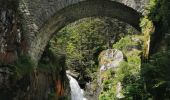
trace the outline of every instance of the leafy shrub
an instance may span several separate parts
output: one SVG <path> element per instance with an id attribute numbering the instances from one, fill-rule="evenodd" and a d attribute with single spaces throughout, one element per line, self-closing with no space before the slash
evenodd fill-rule
<path id="1" fill-rule="evenodd" d="M 123 52 L 127 58 L 127 60 L 121 63 L 114 71 L 115 74 L 110 74 L 113 73 L 113 70 L 108 70 L 105 74 L 105 78 L 107 75 L 107 79 L 103 81 L 103 90 L 99 98 L 101 99 L 99 100 L 106 100 L 106 99 L 110 100 L 114 100 L 119 99 L 116 97 L 117 93 L 116 92 L 118 83 L 121 82 L 122 86 L 122 90 L 121 93 L 126 100 L 138 100 L 138 98 L 142 98 L 143 90 L 140 73 L 141 69 L 141 60 L 140 58 L 141 54 L 140 48 L 136 48 L 141 46 L 141 42 L 139 42 L 142 37 L 140 36 L 135 36 L 131 35 L 133 36 L 126 36 L 118 41 L 115 45 L 114 43 L 113 48 L 115 48 L 123 51 Z M 133 41 L 132 38 L 136 38 L 138 40 L 139 38 L 139 41 Z M 131 47 L 131 49 L 128 48 Z"/>
<path id="2" fill-rule="evenodd" d="M 31 59 L 29 58 L 31 57 L 25 56 L 21 56 L 18 60 L 16 64 L 15 65 L 15 71 L 18 79 L 19 77 L 19 79 L 26 75 L 31 74 L 29 73 L 33 72 L 33 70 L 35 66 L 35 65 Z"/>
<path id="3" fill-rule="evenodd" d="M 169 61 L 170 55 L 170 51 L 163 51 L 159 52 L 151 56 L 151 58 L 148 63 L 144 63 L 142 67 L 142 73 L 145 79 L 145 83 L 146 81 L 148 91 L 154 96 L 158 95 L 159 93 L 160 98 L 165 99 L 165 98 L 169 98 L 170 97 L 169 93 L 170 95 L 169 87 L 170 89 L 170 80 L 169 82 L 170 78 L 170 69 L 169 64 L 170 66 L 170 59 Z"/>

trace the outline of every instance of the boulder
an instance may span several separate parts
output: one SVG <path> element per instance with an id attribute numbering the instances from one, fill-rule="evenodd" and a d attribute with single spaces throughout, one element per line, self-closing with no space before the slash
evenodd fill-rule
<path id="1" fill-rule="evenodd" d="M 105 71 L 109 69 L 118 67 L 123 60 L 124 60 L 124 56 L 122 52 L 120 50 L 114 49 L 107 49 L 109 50 L 105 50 L 102 52 L 101 53 L 99 56 L 99 64 L 100 72 L 101 72 Z"/>

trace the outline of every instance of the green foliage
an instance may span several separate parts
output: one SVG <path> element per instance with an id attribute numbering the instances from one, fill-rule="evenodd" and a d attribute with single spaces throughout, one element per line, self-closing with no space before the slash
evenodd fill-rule
<path id="1" fill-rule="evenodd" d="M 142 82 L 140 74 L 141 68 L 140 70 L 141 65 L 141 61 L 140 56 L 141 53 L 140 48 L 141 43 L 140 38 L 141 40 L 142 36 L 135 36 L 131 35 L 133 36 L 126 36 L 118 41 L 117 43 L 113 45 L 113 48 L 119 49 L 119 50 L 123 51 L 123 52 L 127 58 L 127 61 L 122 62 L 113 72 L 113 70 L 110 70 L 105 73 L 105 77 L 108 79 L 104 80 L 103 85 L 104 88 L 100 96 L 100 100 L 115 100 L 117 99 L 116 95 L 117 95 L 116 91 L 117 89 L 117 85 L 120 81 L 122 85 L 122 92 L 121 90 L 122 97 L 126 98 L 126 100 L 139 100 L 142 98 L 144 98 L 144 91 Z M 139 41 L 134 41 L 133 39 L 137 40 Z M 114 74 L 110 74 L 113 73 L 114 72 Z"/>
<path id="2" fill-rule="evenodd" d="M 152 21 L 149 19 L 147 15 L 145 16 L 141 19 L 140 26 L 142 30 L 142 33 L 144 37 L 143 38 L 143 57 L 146 59 L 148 59 L 150 47 L 151 35 L 154 33 L 155 29 L 155 28 Z"/>
<path id="3" fill-rule="evenodd" d="M 156 25 L 156 34 L 153 36 L 155 37 L 153 42 L 156 42 L 158 44 L 163 45 L 159 47 L 161 49 L 163 46 L 163 49 L 170 49 L 170 35 L 169 37 L 170 31 L 170 12 L 169 14 L 170 10 L 170 4 L 169 0 L 157 0 L 155 1 L 156 5 L 151 8 L 153 9 L 150 9 L 150 13 L 148 15 L 151 20 L 153 20 Z M 155 41 L 159 41 L 158 43 Z"/>
<path id="4" fill-rule="evenodd" d="M 153 95 L 155 96 L 159 94 L 159 95 L 162 99 L 165 98 L 163 99 L 167 98 L 170 98 L 170 90 L 169 92 L 170 84 L 170 72 L 169 74 L 170 70 L 169 65 L 170 65 L 170 61 L 169 59 L 170 55 L 170 51 L 162 51 L 157 53 L 153 55 L 152 55 L 148 63 L 144 63 L 142 67 L 142 73 L 145 78 L 145 83 L 146 81 L 148 91 Z"/>
<path id="5" fill-rule="evenodd" d="M 103 50 L 111 47 L 114 42 L 120 39 L 120 37 L 124 36 L 125 32 L 122 32 L 123 26 L 121 23 L 111 19 L 107 18 L 87 18 L 89 19 L 84 19 L 67 26 L 55 35 L 53 39 L 50 42 L 50 48 L 53 52 L 57 54 L 64 53 L 66 56 L 66 62 L 68 69 L 75 70 L 82 73 L 81 74 L 80 79 L 82 79 L 86 77 L 90 77 L 90 78 L 95 80 L 96 79 L 96 75 L 92 74 L 97 71 L 98 57 L 99 53 Z M 119 26 L 120 23 L 122 27 Z M 115 33 L 113 32 L 116 31 Z"/>
<path id="6" fill-rule="evenodd" d="M 156 31 L 153 35 L 152 33 L 152 38 L 153 38 L 151 42 L 155 42 L 153 43 L 160 46 L 158 48 L 157 45 L 154 49 L 158 49 L 157 53 L 153 54 L 150 58 L 149 61 L 142 64 L 142 77 L 143 77 L 145 81 L 143 82 L 146 84 L 146 88 L 148 93 L 152 94 L 153 97 L 159 99 L 165 99 L 170 98 L 169 95 L 169 74 L 168 74 L 170 70 L 169 69 L 169 61 L 170 63 L 169 56 L 169 47 L 170 41 L 169 32 L 170 25 L 169 27 L 170 22 L 170 18 L 169 20 L 170 14 L 170 4 L 169 0 L 150 0 L 150 4 L 148 7 L 148 12 L 145 18 L 145 19 L 142 20 L 141 25 L 145 25 L 142 23 L 150 23 L 149 19 L 150 20 L 152 20 L 156 26 Z M 143 29 L 147 32 L 145 33 L 149 32 L 151 24 L 149 24 Z M 162 51 L 160 47 L 164 46 L 164 45 L 168 46 Z M 163 42 L 164 40 L 164 44 L 162 44 Z M 155 53 L 156 50 L 154 50 Z"/>
<path id="7" fill-rule="evenodd" d="M 127 36 L 126 36 L 122 38 L 116 43 L 113 45 L 113 48 L 115 48 L 123 51 L 124 53 L 131 50 L 130 48 L 135 47 L 140 48 L 140 45 L 142 41 L 139 39 L 142 37 L 135 35 L 130 35 L 132 36 L 129 35 Z M 136 38 L 140 40 L 137 42 L 133 41 L 132 38 Z"/>
<path id="8" fill-rule="evenodd" d="M 134 98 L 140 96 L 138 97 L 143 97 L 139 95 L 142 93 L 140 93 L 142 90 L 141 85 L 143 84 L 139 83 L 141 77 L 140 76 L 140 67 L 141 63 L 140 56 L 138 55 L 134 55 L 130 57 L 128 57 L 128 61 L 126 62 L 124 62 L 120 65 L 115 74 L 118 77 L 115 77 L 115 83 L 121 82 L 123 86 L 123 91 L 122 91 L 124 96 L 126 97 L 124 98 Z M 133 59 L 134 60 L 129 60 L 129 59 Z M 115 88 L 116 90 L 116 87 Z"/>
<path id="9" fill-rule="evenodd" d="M 121 38 L 126 34 L 133 34 L 134 32 L 133 28 L 128 28 L 128 30 L 126 30 L 126 24 L 116 21 L 118 20 L 113 20 L 109 18 L 87 18 L 89 19 L 84 19 L 67 26 L 56 34 L 49 44 L 50 45 L 50 49 L 53 53 L 57 55 L 62 53 L 66 55 L 66 59 L 67 69 L 69 69 L 73 71 L 76 71 L 80 73 L 80 77 L 79 75 L 78 80 L 81 84 L 85 84 L 85 82 L 90 81 L 91 81 L 92 85 L 92 90 L 95 90 L 94 91 L 98 88 L 97 85 L 98 83 L 97 78 L 98 60 L 98 56 L 101 51 L 105 49 L 112 48 L 113 43 L 117 41 Z M 108 84 L 113 83 L 113 82 L 111 75 L 110 78 L 112 81 L 104 82 L 104 88 L 109 91 L 109 89 L 110 91 L 112 86 Z M 111 100 L 111 98 L 115 95 L 111 94 L 110 93 L 108 98 L 107 96 L 107 100 Z M 131 41 L 132 40 L 128 38 L 127 40 Z M 108 92 L 111 93 L 111 92 L 112 91 Z"/>
<path id="10" fill-rule="evenodd" d="M 150 5 L 148 7 L 148 12 L 146 16 L 148 16 L 148 19 L 153 21 L 157 26 L 156 29 L 158 33 L 155 35 L 159 35 L 161 37 L 165 35 L 168 35 L 169 33 L 170 21 L 169 16 L 170 18 L 170 12 L 169 14 L 170 10 L 170 2 L 167 0 L 150 0 Z"/>
<path id="11" fill-rule="evenodd" d="M 55 92 L 53 93 L 48 94 L 48 100 L 57 100 L 57 97 Z"/>
<path id="12" fill-rule="evenodd" d="M 169 21 L 170 12 L 169 14 L 170 8 L 170 2 L 167 0 L 150 0 L 150 5 L 148 7 L 148 15 L 151 20 L 158 22 L 164 22 L 164 26 L 165 25 L 164 27 L 167 25 L 169 26 L 170 20 Z"/>
<path id="13" fill-rule="evenodd" d="M 30 57 L 25 56 L 21 56 L 18 60 L 16 64 L 15 65 L 15 71 L 18 79 L 22 78 L 23 76 L 28 75 L 32 72 L 33 72 L 33 70 L 35 66 L 35 65 L 31 59 L 30 58 Z"/>
<path id="14" fill-rule="evenodd" d="M 114 100 L 115 98 L 115 94 L 116 96 L 115 91 L 114 89 L 113 91 L 113 86 L 115 85 L 114 82 L 113 74 L 113 70 L 108 70 L 102 74 L 102 78 L 103 76 L 105 78 L 103 82 L 102 83 L 103 89 L 100 95 L 99 96 L 99 100 Z"/>
<path id="15" fill-rule="evenodd" d="M 47 47 L 43 54 L 41 59 L 38 65 L 38 68 L 37 69 L 41 72 L 48 73 L 49 77 L 52 79 L 52 83 L 50 83 L 51 88 L 48 94 L 48 100 L 70 100 L 66 97 L 68 97 L 68 95 L 65 95 L 66 93 L 63 95 L 65 96 L 57 96 L 56 93 L 56 89 L 55 89 L 57 84 L 55 83 L 58 79 L 59 80 L 61 81 L 63 86 L 64 86 L 64 90 L 68 88 L 66 87 L 69 86 L 68 81 L 68 79 L 65 72 L 66 71 L 65 68 L 65 55 L 63 54 L 58 54 L 54 51 L 53 51 L 54 49 Z"/>
<path id="16" fill-rule="evenodd" d="M 44 54 L 43 54 L 41 59 L 38 65 L 38 69 L 43 71 L 55 74 L 59 76 L 59 72 L 65 68 L 65 55 L 63 54 L 55 54 L 57 53 L 52 50 L 54 49 L 49 48 L 45 50 Z"/>
<path id="17" fill-rule="evenodd" d="M 131 40 L 131 38 L 129 37 L 125 37 L 123 38 L 119 41 L 119 42 L 114 44 L 113 47 L 114 48 L 118 48 L 116 49 L 122 50 L 128 46 L 129 45 L 135 45 Z"/>

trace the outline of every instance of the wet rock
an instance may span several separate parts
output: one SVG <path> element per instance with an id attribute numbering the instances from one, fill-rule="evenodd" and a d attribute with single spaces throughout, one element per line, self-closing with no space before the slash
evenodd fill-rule
<path id="1" fill-rule="evenodd" d="M 78 77 L 80 73 L 74 72 L 70 70 L 66 70 L 66 74 L 67 74 L 75 78 L 79 78 Z"/>

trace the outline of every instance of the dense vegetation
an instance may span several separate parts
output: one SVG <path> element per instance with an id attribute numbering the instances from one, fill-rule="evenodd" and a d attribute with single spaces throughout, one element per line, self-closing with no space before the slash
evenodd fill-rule
<path id="1" fill-rule="evenodd" d="M 130 67 L 134 65 L 127 65 L 132 62 L 126 61 L 128 62 L 123 62 L 118 69 L 118 76 L 114 79 L 116 79 L 123 76 L 126 81 L 124 81 L 124 79 L 118 80 L 121 81 L 126 84 L 124 86 L 123 84 L 123 89 L 122 94 L 126 97 L 123 97 L 129 100 L 149 100 L 147 99 L 156 100 L 165 100 L 165 99 L 169 100 L 170 96 L 170 92 L 169 87 L 170 89 L 170 84 L 169 79 L 170 81 L 169 72 L 170 71 L 169 64 L 170 61 L 169 56 L 169 42 L 170 44 L 169 37 L 169 31 L 170 33 L 169 27 L 170 21 L 169 19 L 170 15 L 169 10 L 170 12 L 170 2 L 167 0 L 150 0 L 150 4 L 147 8 L 147 12 L 143 19 L 141 20 L 141 24 L 143 36 L 143 57 L 141 65 L 139 71 L 132 71 L 130 70 L 134 69 L 139 67 L 134 66 L 132 69 L 125 70 L 125 69 Z M 104 100 L 112 99 L 107 97 L 112 96 L 116 93 L 110 90 L 114 90 L 114 86 L 113 88 L 101 95 L 102 100 L 103 100 L 103 95 L 106 95 Z M 116 43 L 113 47 L 117 47 L 121 49 L 121 45 L 125 45 L 131 43 L 132 46 L 134 44 L 130 42 L 121 42 L 121 39 L 119 44 Z M 145 43 L 149 42 L 147 41 L 151 41 L 151 46 Z M 139 74 L 135 75 L 134 76 L 133 72 L 137 72 Z M 139 54 L 136 59 L 134 55 L 136 62 L 139 57 Z M 153 22 L 155 26 L 155 33 L 154 31 L 154 27 L 152 23 Z M 109 82 L 113 84 L 115 80 L 111 79 L 112 81 L 113 82 Z M 109 86 L 108 81 L 106 85 L 107 86 Z M 131 72 L 129 75 L 126 73 L 128 73 Z M 150 48 L 150 53 L 149 51 Z"/>
<path id="2" fill-rule="evenodd" d="M 70 25 L 66 27 L 59 32 L 57 34 L 51 41 L 50 44 L 50 50 L 57 54 L 62 54 L 64 53 L 66 55 L 66 59 L 67 69 L 80 73 L 79 77 L 77 78 L 80 82 L 80 84 L 84 84 L 89 81 L 96 80 L 96 75 L 93 73 L 97 71 L 98 65 L 98 56 L 101 51 L 110 48 L 112 48 L 112 44 L 116 41 L 117 41 L 123 36 L 133 29 L 129 26 L 125 25 L 121 22 L 108 18 L 87 18 L 89 19 L 84 19 Z M 129 27 L 128 30 L 124 30 L 128 28 L 125 27 Z"/>
<path id="3" fill-rule="evenodd" d="M 166 99 L 170 98 L 169 93 L 170 95 L 170 89 L 169 91 L 170 86 L 169 79 L 170 81 L 169 70 L 170 72 L 169 61 L 170 63 L 169 54 L 169 43 L 170 43 L 169 39 L 170 29 L 169 31 L 170 25 L 169 27 L 170 22 L 170 18 L 169 20 L 170 15 L 169 10 L 170 12 L 170 2 L 167 0 L 151 0 L 150 3 L 149 9 L 148 10 L 148 14 L 145 16 L 148 16 L 148 19 L 152 20 L 154 22 L 155 26 L 155 32 L 152 36 L 151 46 L 151 50 L 150 55 L 151 53 L 150 59 L 146 62 L 142 64 L 142 73 L 144 78 L 144 82 L 146 83 L 147 92 L 151 94 L 152 95 L 152 99 L 156 99 L 158 100 L 162 99 Z"/>
<path id="4" fill-rule="evenodd" d="M 79 79 L 80 84 L 84 84 L 85 89 L 85 83 L 93 80 L 97 80 L 96 76 L 98 68 L 98 56 L 101 51 L 110 48 L 115 48 L 120 50 L 125 54 L 126 58 L 117 69 L 113 70 L 109 70 L 104 74 L 108 79 L 102 82 L 103 88 L 99 97 L 100 100 L 112 100 L 117 99 L 117 95 L 116 90 L 118 82 L 121 82 L 122 88 L 121 93 L 121 97 L 130 100 L 146 100 L 150 99 L 157 100 L 170 98 L 169 96 L 170 92 L 169 71 L 170 71 L 169 64 L 169 59 L 170 55 L 169 50 L 169 19 L 170 15 L 168 14 L 170 3 L 166 0 L 151 0 L 148 6 L 144 16 L 141 21 L 142 35 L 132 35 L 134 31 L 129 28 L 122 33 L 120 32 L 124 29 L 127 29 L 126 26 L 120 23 L 118 24 L 113 23 L 111 19 L 106 18 L 100 19 L 96 18 L 84 19 L 66 27 L 59 32 L 57 34 L 50 42 L 50 50 L 56 54 L 66 54 L 66 59 L 67 69 L 77 72 L 79 72 L 78 81 Z M 122 27 L 117 29 L 113 28 L 120 26 Z M 151 46 L 148 44 L 151 40 Z M 96 87 L 94 84 L 94 91 Z"/>
<path id="5" fill-rule="evenodd" d="M 117 49 L 122 51 L 124 55 L 124 59 L 119 66 L 115 69 L 109 69 L 100 76 L 107 78 L 100 84 L 102 88 L 98 96 L 99 100 L 115 100 L 119 99 L 126 100 L 170 100 L 170 55 L 170 0 L 150 0 L 150 4 L 148 6 L 140 23 L 142 34 L 135 34 L 136 32 L 133 28 L 126 24 L 114 19 L 108 18 L 88 18 L 80 20 L 65 27 L 57 33 L 54 36 L 47 46 L 37 67 L 35 65 L 28 56 L 20 56 L 18 60 L 14 63 L 7 66 L 9 73 L 13 72 L 8 83 L 9 84 L 14 84 L 9 86 L 6 90 L 6 86 L 0 90 L 0 99 L 10 99 L 20 94 L 15 94 L 15 91 L 26 91 L 28 86 L 36 81 L 36 74 L 46 73 L 47 77 L 51 79 L 49 83 L 50 84 L 50 88 L 48 96 L 48 100 L 61 99 L 67 99 L 68 92 L 63 91 L 68 85 L 68 80 L 65 71 L 70 69 L 72 73 L 76 75 L 75 77 L 78 81 L 81 87 L 86 90 L 86 84 L 91 82 L 91 90 L 95 93 L 99 85 L 98 82 L 99 66 L 98 57 L 100 53 L 104 50 L 109 49 Z M 12 10 L 16 5 L 15 0 L 4 0 L 3 3 L 10 2 L 7 6 Z M 122 87 L 120 93 L 117 92 L 118 84 Z M 32 74 L 35 74 L 33 81 L 29 82 Z M 56 89 L 57 84 L 60 86 L 60 90 Z M 57 92 L 59 91 L 60 93 L 58 98 Z M 8 93 L 10 90 L 11 94 Z"/>
<path id="6" fill-rule="evenodd" d="M 114 100 L 118 98 L 117 87 L 118 89 L 117 84 L 120 82 L 122 85 L 122 89 L 120 94 L 119 95 L 119 99 L 121 98 L 125 98 L 128 100 L 139 100 L 144 95 L 143 93 L 143 89 L 141 81 L 141 77 L 140 73 L 141 69 L 141 54 L 142 48 L 141 46 L 143 42 L 141 40 L 143 36 L 137 35 L 132 35 L 130 36 L 128 35 L 121 39 L 113 45 L 113 49 L 114 48 L 121 50 L 124 53 L 126 57 L 126 61 L 123 61 L 119 66 L 119 67 L 114 70 L 109 70 L 104 74 L 109 78 L 103 82 L 104 88 L 100 96 L 100 100 Z"/>

